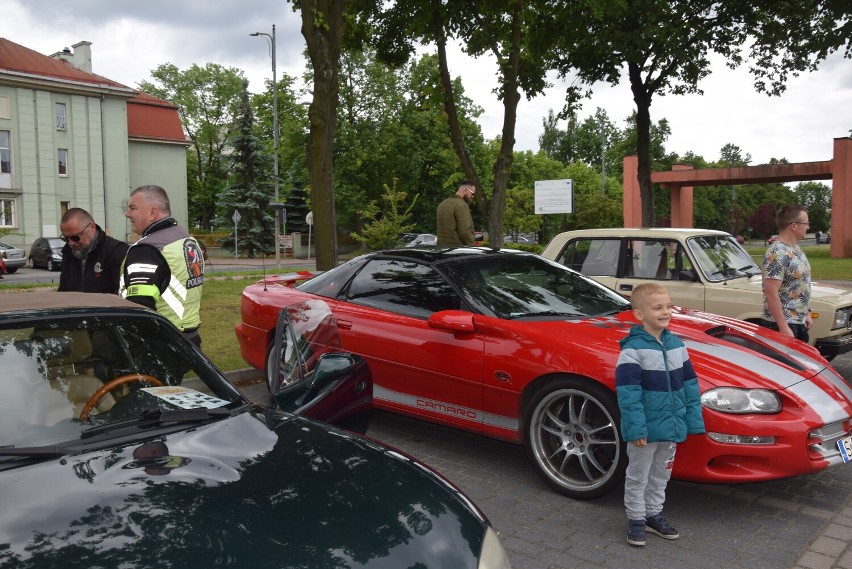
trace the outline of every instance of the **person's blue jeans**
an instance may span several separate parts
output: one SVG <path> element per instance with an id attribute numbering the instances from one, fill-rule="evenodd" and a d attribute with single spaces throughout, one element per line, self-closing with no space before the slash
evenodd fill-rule
<path id="1" fill-rule="evenodd" d="M 788 325 L 793 333 L 795 338 L 807 343 L 809 340 L 809 332 L 804 324 L 788 323 Z M 762 326 L 779 332 L 779 328 L 776 322 L 765 320 L 761 320 Z"/>

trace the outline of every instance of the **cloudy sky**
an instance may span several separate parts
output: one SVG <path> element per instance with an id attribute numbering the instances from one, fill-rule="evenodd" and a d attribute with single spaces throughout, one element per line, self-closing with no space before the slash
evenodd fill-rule
<path id="1" fill-rule="evenodd" d="M 271 78 L 271 59 L 264 38 L 248 36 L 252 32 L 270 33 L 276 24 L 278 75 L 285 73 L 299 77 L 304 69 L 303 48 L 299 17 L 284 0 L 149 0 L 143 3 L 108 0 L 5 0 L 0 36 L 47 55 L 85 40 L 92 43 L 93 72 L 133 87 L 150 77 L 150 71 L 163 63 L 171 63 L 182 69 L 211 62 L 244 70 L 252 91 L 262 90 L 264 80 Z M 710 160 L 718 159 L 720 147 L 732 142 L 751 155 L 753 164 L 765 163 L 772 157 L 798 162 L 829 160 L 832 156 L 832 138 L 849 136 L 852 125 L 852 62 L 836 55 L 823 63 L 819 71 L 790 80 L 785 95 L 771 98 L 755 92 L 746 69 L 731 71 L 719 60 L 710 76 L 700 84 L 704 95 L 656 97 L 651 108 L 652 121 L 668 118 L 672 131 L 666 150 L 683 154 L 690 150 Z M 492 60 L 472 61 L 457 51 L 451 54 L 451 74 L 461 76 L 467 95 L 486 111 L 479 121 L 487 139 L 500 135 L 503 108 L 493 93 L 496 69 Z M 565 90 L 557 82 L 546 94 L 519 104 L 516 150 L 536 150 L 547 109 L 560 110 Z M 628 84 L 598 85 L 580 113 L 581 121 L 601 106 L 620 127 L 634 108 Z"/>

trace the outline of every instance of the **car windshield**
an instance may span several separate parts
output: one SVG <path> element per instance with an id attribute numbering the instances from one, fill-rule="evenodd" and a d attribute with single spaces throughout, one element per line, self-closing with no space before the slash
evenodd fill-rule
<path id="1" fill-rule="evenodd" d="M 0 366 L 2 370 L 4 395 L 0 403 L 0 447 L 31 447 L 72 444 L 88 429 L 128 420 L 146 413 L 161 411 L 220 408 L 243 403 L 242 398 L 173 326 L 160 319 L 145 315 L 134 316 L 102 314 L 44 318 L 40 320 L 29 318 L 0 323 Z"/>
<path id="2" fill-rule="evenodd" d="M 58 238 L 50 238 L 49 240 L 48 238 L 49 246 L 53 249 L 62 249 L 65 243 L 60 239 Z"/>
<path id="3" fill-rule="evenodd" d="M 514 255 L 508 254 L 464 259 L 440 264 L 440 270 L 465 294 L 467 301 L 482 313 L 506 319 L 533 318 L 581 318 L 616 312 L 630 306 L 625 299 L 609 289 L 562 266 L 533 255 Z"/>
<path id="4" fill-rule="evenodd" d="M 709 281 L 721 281 L 736 278 L 757 276 L 761 274 L 761 270 L 755 263 L 751 256 L 729 235 L 705 235 L 688 239 L 688 245 L 701 271 Z"/>

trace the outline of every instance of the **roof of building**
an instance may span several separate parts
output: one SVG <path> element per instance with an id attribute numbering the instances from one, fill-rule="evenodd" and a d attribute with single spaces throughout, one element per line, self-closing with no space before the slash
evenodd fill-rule
<path id="1" fill-rule="evenodd" d="M 32 82 L 45 89 L 52 86 L 56 89 L 68 90 L 81 89 L 94 92 L 101 92 L 121 97 L 127 98 L 128 134 L 130 139 L 168 142 L 185 144 L 189 142 L 186 137 L 175 105 L 99 75 L 85 71 L 62 59 L 44 55 L 0 36 L 0 79 L 12 80 L 20 83 Z M 89 42 L 81 42 L 87 46 Z"/>

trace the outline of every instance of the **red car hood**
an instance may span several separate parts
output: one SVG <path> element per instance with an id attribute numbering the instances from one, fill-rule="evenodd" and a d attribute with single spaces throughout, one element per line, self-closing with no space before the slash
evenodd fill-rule
<path id="1" fill-rule="evenodd" d="M 791 396 L 807 404 L 827 423 L 846 419 L 851 412 L 852 388 L 813 347 L 750 323 L 697 311 L 679 309 L 668 328 L 684 341 L 699 379 L 701 393 L 719 385 L 746 388 L 762 388 L 789 392 Z M 617 315 L 580 321 L 530 322 L 525 326 L 513 322 L 513 333 L 527 335 L 527 340 L 547 346 L 550 354 L 576 354 L 580 348 L 588 367 L 589 358 L 597 357 L 607 377 L 604 381 L 613 388 L 614 368 L 620 349 L 618 343 L 636 322 L 628 310 Z"/>

